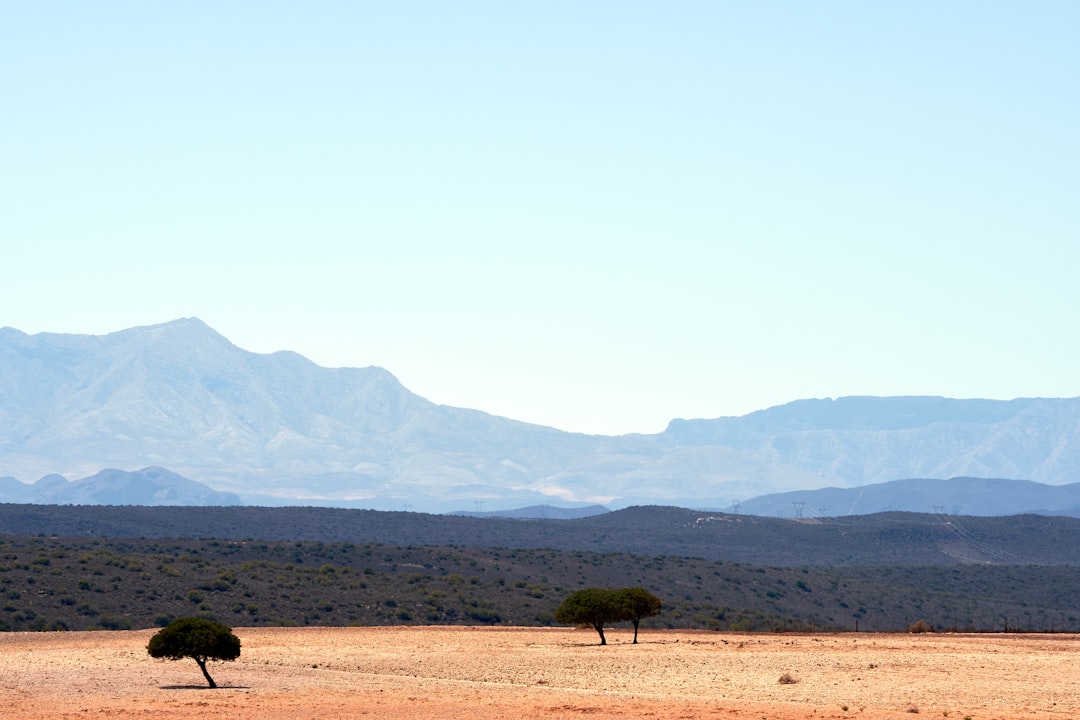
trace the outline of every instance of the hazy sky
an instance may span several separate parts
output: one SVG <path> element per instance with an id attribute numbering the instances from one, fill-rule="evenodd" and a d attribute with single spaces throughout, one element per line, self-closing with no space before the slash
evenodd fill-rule
<path id="1" fill-rule="evenodd" d="M 720 2 L 20 2 L 0 0 L 0 323 L 26 331 L 102 333 L 196 315 L 245 350 L 294 350 L 325 366 L 384 366 L 412 390 L 433 400 L 579 432 L 659 432 L 671 418 L 737 415 L 803 397 L 918 394 L 998 398 L 1080 395 L 1080 2 Z"/>

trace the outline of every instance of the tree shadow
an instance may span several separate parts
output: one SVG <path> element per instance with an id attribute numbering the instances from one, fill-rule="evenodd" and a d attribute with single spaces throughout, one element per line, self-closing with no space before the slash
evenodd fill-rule
<path id="1" fill-rule="evenodd" d="M 166 690 L 201 690 L 208 691 L 234 689 L 250 689 L 250 686 L 224 685 L 219 684 L 216 688 L 212 688 L 205 684 L 200 685 L 167 685 L 159 686 L 159 689 Z"/>
<path id="2" fill-rule="evenodd" d="M 609 638 L 607 644 L 602 646 L 599 640 L 578 642 L 574 641 L 567 641 L 556 644 L 561 647 L 617 647 L 623 646 L 632 647 L 636 644 L 628 640 L 624 641 L 618 638 L 614 639 Z M 678 644 L 678 640 L 651 639 L 647 640 L 643 639 L 639 639 L 636 645 L 661 645 Z"/>

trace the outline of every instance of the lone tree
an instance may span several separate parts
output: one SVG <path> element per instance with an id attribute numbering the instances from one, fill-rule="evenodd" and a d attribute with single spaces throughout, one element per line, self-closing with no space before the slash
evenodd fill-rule
<path id="1" fill-rule="evenodd" d="M 632 622 L 634 629 L 633 643 L 637 645 L 637 638 L 639 626 L 641 619 L 659 614 L 662 604 L 659 598 L 640 587 L 624 588 L 618 592 L 624 607 L 624 618 Z"/>
<path id="2" fill-rule="evenodd" d="M 585 625 L 593 627 L 599 634 L 602 646 L 607 644 L 604 632 L 605 623 L 627 619 L 620 596 L 620 591 L 605 588 L 591 587 L 574 592 L 557 608 L 554 614 L 555 621 L 562 624 Z"/>
<path id="3" fill-rule="evenodd" d="M 218 687 L 205 666 L 208 660 L 232 661 L 239 657 L 241 642 L 229 627 L 208 619 L 195 617 L 183 617 L 174 620 L 151 637 L 147 647 L 148 652 L 152 657 L 176 660 L 189 657 L 195 660 L 211 688 Z"/>

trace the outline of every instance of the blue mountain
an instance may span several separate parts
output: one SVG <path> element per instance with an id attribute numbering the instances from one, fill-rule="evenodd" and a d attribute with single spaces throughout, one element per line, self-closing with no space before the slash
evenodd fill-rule
<path id="1" fill-rule="evenodd" d="M 904 479 L 1007 478 L 1060 486 L 1080 481 L 1080 398 L 1034 398 L 1005 401 L 927 397 L 856 397 L 801 400 L 737 417 L 673 420 L 664 432 L 652 435 L 590 436 L 525 423 L 475 410 L 435 404 L 409 391 L 383 368 L 323 368 L 292 352 L 256 354 L 237 347 L 198 319 L 188 318 L 99 336 L 44 333 L 31 336 L 11 328 L 0 329 L 0 474 L 26 482 L 56 473 L 67 479 L 91 477 L 104 469 L 162 468 L 251 504 L 312 504 L 434 511 L 604 505 L 611 508 L 650 503 L 719 510 L 760 495 L 831 487 L 854 488 Z"/>

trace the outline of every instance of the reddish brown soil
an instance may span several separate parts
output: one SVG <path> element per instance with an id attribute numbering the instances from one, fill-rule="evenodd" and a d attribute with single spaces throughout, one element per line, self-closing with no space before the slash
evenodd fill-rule
<path id="1" fill-rule="evenodd" d="M 609 646 L 600 648 L 594 631 L 562 629 L 409 627 L 401 628 L 237 628 L 243 655 L 235 662 L 211 663 L 210 670 L 221 688 L 209 691 L 194 661 L 151 660 L 144 649 L 151 632 L 0 633 L 0 718 L 228 718 L 232 720 L 297 720 L 303 718 L 405 718 L 449 720 L 592 718 L 748 718 L 769 720 L 840 719 L 894 720 L 921 717 L 984 720 L 1080 717 L 1080 637 L 1069 635 L 749 635 L 672 631 L 644 631 L 636 647 L 622 628 L 609 631 Z"/>

